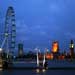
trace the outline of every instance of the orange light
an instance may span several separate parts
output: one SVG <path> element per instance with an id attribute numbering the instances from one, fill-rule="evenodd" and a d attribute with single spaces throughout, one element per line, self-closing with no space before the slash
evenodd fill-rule
<path id="1" fill-rule="evenodd" d="M 46 54 L 46 59 L 53 59 L 53 54 Z"/>
<path id="2" fill-rule="evenodd" d="M 53 42 L 52 48 L 52 52 L 56 53 L 57 51 L 58 53 L 58 42 Z"/>
<path id="3" fill-rule="evenodd" d="M 50 59 L 50 55 L 48 54 L 46 54 L 46 58 L 49 59 Z"/>
<path id="4" fill-rule="evenodd" d="M 51 59 L 53 59 L 53 54 L 51 54 Z"/>
<path id="5" fill-rule="evenodd" d="M 58 58 L 62 60 L 66 58 L 65 57 L 64 55 L 60 55 L 62 56 L 58 56 L 60 57 Z"/>

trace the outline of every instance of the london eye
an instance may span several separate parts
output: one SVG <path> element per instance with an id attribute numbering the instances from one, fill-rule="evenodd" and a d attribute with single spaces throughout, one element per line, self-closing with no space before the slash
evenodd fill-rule
<path id="1" fill-rule="evenodd" d="M 16 30 L 15 17 L 15 13 L 13 7 L 9 6 L 11 7 L 8 7 L 6 14 L 5 21 L 4 33 L 5 43 L 4 47 L 7 53 L 11 53 L 14 52 L 15 48 L 16 44 L 15 46 L 16 42 Z"/>

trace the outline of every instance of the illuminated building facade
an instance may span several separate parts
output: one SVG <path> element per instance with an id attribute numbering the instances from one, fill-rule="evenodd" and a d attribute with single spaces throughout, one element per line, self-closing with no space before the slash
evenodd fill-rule
<path id="1" fill-rule="evenodd" d="M 54 41 L 52 45 L 52 53 L 58 53 L 59 51 L 59 46 L 58 41 Z"/>
<path id="2" fill-rule="evenodd" d="M 48 60 L 52 60 L 53 58 L 53 54 L 51 53 L 47 53 L 46 56 L 47 61 Z"/>
<path id="3" fill-rule="evenodd" d="M 59 45 L 58 41 L 54 41 L 52 44 L 52 48 L 53 58 L 58 58 L 59 54 Z"/>

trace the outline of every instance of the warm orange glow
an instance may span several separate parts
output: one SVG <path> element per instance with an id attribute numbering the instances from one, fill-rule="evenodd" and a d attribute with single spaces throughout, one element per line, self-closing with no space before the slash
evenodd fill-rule
<path id="1" fill-rule="evenodd" d="M 51 59 L 53 59 L 53 54 L 51 54 Z"/>
<path id="2" fill-rule="evenodd" d="M 53 42 L 52 48 L 52 52 L 56 53 L 57 51 L 58 53 L 58 42 Z"/>
<path id="3" fill-rule="evenodd" d="M 46 59 L 53 59 L 53 54 L 46 54 Z"/>
<path id="4" fill-rule="evenodd" d="M 49 59 L 50 59 L 50 55 L 48 54 L 46 54 L 46 58 Z"/>
<path id="5" fill-rule="evenodd" d="M 60 55 L 59 58 L 60 59 L 62 60 L 66 58 L 65 57 L 64 55 Z"/>

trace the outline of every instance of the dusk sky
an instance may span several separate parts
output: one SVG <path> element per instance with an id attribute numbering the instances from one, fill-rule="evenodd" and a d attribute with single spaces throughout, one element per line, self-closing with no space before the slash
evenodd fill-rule
<path id="1" fill-rule="evenodd" d="M 39 47 L 42 51 L 45 48 L 49 48 L 51 51 L 52 41 L 56 40 L 59 41 L 59 46 L 62 52 L 65 48 L 65 50 L 68 50 L 70 41 L 72 39 L 74 39 L 75 42 L 75 0 L 0 0 L 0 25 L 1 27 L 4 26 L 4 23 L 6 12 L 9 6 L 12 6 L 14 8 L 16 21 L 16 28 L 17 34 L 16 36 L 17 40 L 16 38 L 17 43 L 22 42 L 24 43 L 24 48 L 25 50 L 29 50 L 32 49 L 32 51 L 35 47 Z M 0 29 L 1 33 L 3 30 L 4 29 Z"/>

